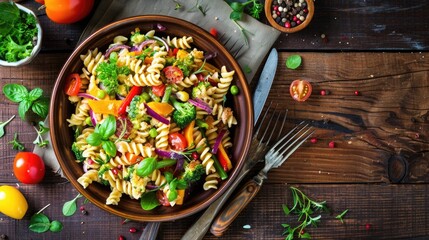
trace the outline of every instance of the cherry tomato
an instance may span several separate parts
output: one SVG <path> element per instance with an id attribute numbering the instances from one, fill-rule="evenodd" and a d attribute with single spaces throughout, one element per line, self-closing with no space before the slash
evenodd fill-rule
<path id="1" fill-rule="evenodd" d="M 290 86 L 290 94 L 294 100 L 299 101 L 306 101 L 309 97 L 310 96 L 312 91 L 312 87 L 310 83 L 308 81 L 304 80 L 296 80 L 292 82 Z"/>
<path id="2" fill-rule="evenodd" d="M 165 193 L 161 190 L 158 190 L 156 194 L 157 198 L 159 202 L 162 206 L 170 206 L 170 202 L 169 202 L 167 197 Z"/>
<path id="3" fill-rule="evenodd" d="M 35 184 L 41 181 L 45 174 L 45 166 L 43 161 L 38 155 L 31 152 L 20 152 L 15 156 L 14 163 L 14 173 L 16 178 L 21 182 L 27 184 Z"/>
<path id="4" fill-rule="evenodd" d="M 176 133 L 169 134 L 169 143 L 172 149 L 178 151 L 184 150 L 188 145 L 187 141 L 184 135 L 180 134 L 182 133 L 174 132 Z"/>
<path id="5" fill-rule="evenodd" d="M 25 198 L 21 192 L 16 188 L 11 186 L 10 186 L 5 185 L 0 187 L 0 212 L 12 218 L 17 219 L 22 219 L 24 216 L 28 208 L 28 204 Z"/>
<path id="6" fill-rule="evenodd" d="M 72 74 L 71 74 L 67 77 L 65 89 L 65 93 L 70 96 L 76 96 L 79 92 L 82 85 L 82 81 L 79 75 L 80 74 L 74 73 Z"/>
<path id="7" fill-rule="evenodd" d="M 44 4 L 46 8 L 46 13 L 50 20 L 57 23 L 63 24 L 67 24 L 76 22 L 81 20 L 87 16 L 90 12 L 94 4 L 94 0 L 44 0 Z"/>
<path id="8" fill-rule="evenodd" d="M 166 86 L 165 84 L 162 84 L 158 86 L 152 86 L 152 90 L 153 94 L 154 94 L 159 97 L 162 97 L 163 96 L 165 92 Z"/>
<path id="9" fill-rule="evenodd" d="M 173 83 L 177 83 L 183 80 L 184 75 L 180 68 L 179 68 L 175 66 L 168 66 L 163 69 L 164 74 L 168 81 Z"/>

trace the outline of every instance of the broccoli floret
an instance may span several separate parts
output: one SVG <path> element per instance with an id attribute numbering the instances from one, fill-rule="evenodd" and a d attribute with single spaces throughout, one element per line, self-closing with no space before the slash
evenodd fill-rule
<path id="1" fill-rule="evenodd" d="M 128 118 L 129 117 L 131 121 L 138 118 L 139 117 L 143 116 L 142 115 L 140 111 L 140 106 L 145 102 L 142 96 L 138 95 L 136 95 L 132 100 L 127 110 L 128 114 Z"/>
<path id="2" fill-rule="evenodd" d="M 193 87 L 192 92 L 192 97 L 195 98 L 201 98 L 201 94 L 206 91 L 204 90 L 207 89 L 210 85 L 210 83 L 208 82 L 199 82 L 197 86 Z"/>
<path id="3" fill-rule="evenodd" d="M 187 55 L 187 56 L 181 59 L 179 59 L 176 61 L 177 67 L 178 67 L 182 70 L 183 74 L 185 77 L 189 76 L 194 64 L 194 57 L 190 54 Z"/>
<path id="4" fill-rule="evenodd" d="M 196 118 L 196 110 L 195 106 L 194 106 L 188 102 L 183 102 L 185 103 L 179 102 L 173 98 L 169 99 L 173 102 L 173 105 L 175 109 L 172 117 L 174 122 L 182 129 L 184 128 L 191 122 Z"/>
<path id="5" fill-rule="evenodd" d="M 145 39 L 146 41 L 146 36 L 140 33 L 140 31 L 137 31 L 133 33 L 130 38 L 132 44 L 135 45 L 142 43 Z"/>
<path id="6" fill-rule="evenodd" d="M 186 166 L 185 167 L 185 171 L 182 179 L 189 183 L 198 181 L 205 173 L 205 167 L 198 161 L 193 160 Z"/>
<path id="7" fill-rule="evenodd" d="M 77 161 L 80 162 L 84 161 L 85 159 L 86 158 L 82 156 L 83 151 L 80 150 L 77 145 L 77 142 L 74 142 L 72 145 L 72 150 L 75 156 Z"/>

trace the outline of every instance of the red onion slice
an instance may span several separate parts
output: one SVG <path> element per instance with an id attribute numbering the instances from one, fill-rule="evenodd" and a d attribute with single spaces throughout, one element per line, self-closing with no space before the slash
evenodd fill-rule
<path id="1" fill-rule="evenodd" d="M 130 49 L 131 47 L 127 45 L 121 44 L 117 44 L 109 48 L 106 52 L 104 56 L 106 57 L 104 58 L 108 58 L 110 56 L 111 52 L 116 51 L 120 49 Z"/>
<path id="2" fill-rule="evenodd" d="M 142 51 L 144 47 L 151 44 L 152 44 L 157 42 L 154 40 L 146 40 L 144 41 L 137 46 L 132 47 L 131 50 L 132 52 L 136 51 L 138 52 Z"/>
<path id="3" fill-rule="evenodd" d="M 94 127 L 97 125 L 97 120 L 95 115 L 92 109 L 88 109 L 90 110 L 88 111 L 90 116 L 91 122 Z"/>
<path id="4" fill-rule="evenodd" d="M 217 153 L 220 143 L 221 144 L 224 134 L 225 136 L 226 130 L 223 129 L 218 135 L 212 149 L 212 153 L 215 154 Z"/>
<path id="5" fill-rule="evenodd" d="M 165 158 L 177 159 L 176 160 L 184 159 L 184 157 L 183 155 L 176 152 L 163 150 L 161 149 L 155 149 L 155 153 L 159 156 Z"/>
<path id="6" fill-rule="evenodd" d="M 209 114 L 212 114 L 212 110 L 213 111 L 211 107 L 206 103 L 202 100 L 198 98 L 194 98 L 196 99 L 190 99 L 188 100 L 189 102 L 190 103 L 196 107 L 197 107 L 204 110 L 205 111 Z"/>
<path id="7" fill-rule="evenodd" d="M 158 24 L 157 22 L 156 27 L 159 31 L 165 31 L 167 28 L 161 24 L 159 22 Z"/>
<path id="8" fill-rule="evenodd" d="M 99 100 L 99 98 L 93 96 L 93 95 L 86 93 L 78 93 L 77 96 L 79 97 L 88 98 L 94 100 Z"/>
<path id="9" fill-rule="evenodd" d="M 144 104 L 147 110 L 147 114 L 159 121 L 165 124 L 170 124 L 170 121 L 157 113 L 152 109 L 145 103 L 146 104 Z"/>

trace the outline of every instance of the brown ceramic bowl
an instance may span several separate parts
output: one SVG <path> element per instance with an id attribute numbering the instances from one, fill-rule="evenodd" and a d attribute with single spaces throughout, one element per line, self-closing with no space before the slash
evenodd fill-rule
<path id="1" fill-rule="evenodd" d="M 140 16 L 118 21 L 104 27 L 93 34 L 75 49 L 60 72 L 53 91 L 50 108 L 50 131 L 53 149 L 64 173 L 76 189 L 98 207 L 121 217 L 138 221 L 167 221 L 182 218 L 195 213 L 207 207 L 221 195 L 236 178 L 245 161 L 245 157 L 249 148 L 253 125 L 253 110 L 250 93 L 245 77 L 236 61 L 220 43 L 204 30 L 188 22 L 175 18 L 164 16 L 149 15 L 147 16 Z M 217 57 L 209 61 L 216 66 L 224 65 L 229 69 L 234 69 L 236 73 L 234 82 L 240 89 L 240 93 L 234 97 L 232 105 L 238 120 L 238 124 L 233 131 L 233 150 L 232 154 L 233 168 L 228 174 L 229 178 L 220 184 L 217 190 L 201 191 L 198 195 L 190 196 L 183 205 L 171 207 L 158 207 L 151 211 L 146 211 L 141 208 L 139 200 L 133 200 L 124 194 L 118 206 L 105 205 L 106 198 L 110 195 L 110 188 L 97 183 L 93 183 L 85 189 L 76 181 L 83 174 L 82 165 L 76 162 L 71 148 L 73 140 L 73 131 L 68 126 L 66 119 L 70 117 L 75 108 L 69 101 L 64 92 L 66 78 L 70 73 L 81 72 L 83 64 L 79 56 L 96 47 L 104 52 L 115 36 L 120 35 L 127 36 L 138 26 L 143 33 L 151 30 L 158 22 L 167 28 L 164 32 L 156 32 L 160 35 L 166 34 L 177 36 L 192 36 L 196 47 L 207 52 L 218 52 Z"/>
<path id="2" fill-rule="evenodd" d="M 278 1 L 276 0 L 266 0 L 264 8 L 265 8 L 265 14 L 271 26 L 275 28 L 280 31 L 287 33 L 292 33 L 300 31 L 306 27 L 308 26 L 312 19 L 314 14 L 314 4 L 313 0 L 304 0 L 307 4 L 308 13 L 304 21 L 300 24 L 294 27 L 287 28 L 278 24 L 273 17 L 272 9 L 271 8 L 273 1 Z"/>

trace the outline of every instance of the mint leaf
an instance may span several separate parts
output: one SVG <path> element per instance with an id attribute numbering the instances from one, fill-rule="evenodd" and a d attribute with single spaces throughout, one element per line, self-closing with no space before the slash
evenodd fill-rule
<path id="1" fill-rule="evenodd" d="M 148 211 L 153 209 L 160 205 L 160 204 L 156 196 L 156 192 L 148 192 L 144 194 L 143 194 L 140 201 L 141 208 Z"/>
<path id="2" fill-rule="evenodd" d="M 22 120 L 25 120 L 25 115 L 26 113 L 30 108 L 32 104 L 32 102 L 26 99 L 25 99 L 19 103 L 18 111 L 19 115 Z"/>
<path id="3" fill-rule="evenodd" d="M 4 94 L 10 101 L 18 103 L 22 101 L 28 96 L 28 92 L 27 88 L 22 85 L 18 84 L 7 84 L 3 86 L 3 92 Z"/>
<path id="4" fill-rule="evenodd" d="M 302 60 L 301 56 L 297 55 L 291 55 L 287 58 L 286 63 L 287 68 L 292 69 L 296 69 L 301 65 L 302 61 Z"/>

